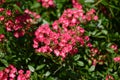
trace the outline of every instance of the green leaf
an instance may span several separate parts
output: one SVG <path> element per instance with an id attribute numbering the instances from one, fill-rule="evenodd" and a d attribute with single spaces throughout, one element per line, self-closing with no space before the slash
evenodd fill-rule
<path id="1" fill-rule="evenodd" d="M 8 66 L 8 62 L 4 59 L 0 59 L 1 64 L 2 62 L 7 68 Z"/>
<path id="2" fill-rule="evenodd" d="M 36 71 L 35 70 L 33 66 L 29 65 L 28 66 L 29 70 L 32 72 Z"/>
<path id="3" fill-rule="evenodd" d="M 109 5 L 110 7 L 118 10 L 119 12 L 120 10 L 120 8 L 112 5 Z"/>
<path id="4" fill-rule="evenodd" d="M 98 32 L 97 31 L 96 29 L 95 31 L 90 34 L 94 35 Z"/>
<path id="5" fill-rule="evenodd" d="M 38 75 L 36 74 L 38 73 L 34 72 L 32 78 L 32 80 L 37 80 Z"/>
<path id="6" fill-rule="evenodd" d="M 107 46 L 108 49 L 112 44 L 113 43 L 108 43 Z"/>
<path id="7" fill-rule="evenodd" d="M 51 77 L 49 77 L 45 80 L 56 80 L 54 78 L 50 76 Z"/>
<path id="8" fill-rule="evenodd" d="M 6 55 L 5 54 L 0 51 L 0 58 L 2 58 Z"/>
<path id="9" fill-rule="evenodd" d="M 56 3 L 62 3 L 66 2 L 66 0 L 55 0 Z"/>
<path id="10" fill-rule="evenodd" d="M 111 13 L 112 17 L 115 17 L 113 10 L 110 8 L 109 9 Z"/>
<path id="11" fill-rule="evenodd" d="M 57 4 L 57 8 L 61 9 L 63 6 L 62 4 Z"/>
<path id="12" fill-rule="evenodd" d="M 2 70 L 6 67 L 0 67 L 0 70 Z"/>
<path id="13" fill-rule="evenodd" d="M 1 24 L 0 27 L 1 25 L 0 30 L 0 34 L 5 32 L 3 26 Z"/>
<path id="14" fill-rule="evenodd" d="M 91 65 L 92 63 L 92 61 L 90 60 L 88 60 L 88 64 Z"/>
<path id="15" fill-rule="evenodd" d="M 76 61 L 80 59 L 80 55 L 79 54 L 74 56 L 74 60 Z"/>
<path id="16" fill-rule="evenodd" d="M 40 64 L 42 65 L 37 66 L 36 70 L 40 70 L 45 67 L 45 64 Z"/>
<path id="17" fill-rule="evenodd" d="M 105 48 L 105 42 L 103 42 L 99 45 L 102 47 L 104 46 Z"/>
<path id="18" fill-rule="evenodd" d="M 108 34 L 108 31 L 106 30 L 102 30 L 102 33 L 106 35 Z"/>
<path id="19" fill-rule="evenodd" d="M 78 3 L 84 4 L 86 2 L 83 0 L 77 0 L 80 2 Z"/>
<path id="20" fill-rule="evenodd" d="M 43 19 L 43 24 L 45 24 L 49 23 L 47 20 Z"/>
<path id="21" fill-rule="evenodd" d="M 106 36 L 99 36 L 96 38 L 106 38 Z"/>
<path id="22" fill-rule="evenodd" d="M 95 70 L 95 66 L 94 65 L 90 67 L 89 70 L 91 72 Z"/>
<path id="23" fill-rule="evenodd" d="M 20 7 L 15 4 L 13 5 L 15 9 L 22 13 L 23 13 L 23 12 Z"/>
<path id="24" fill-rule="evenodd" d="M 101 25 L 102 21 L 101 18 L 99 21 L 98 19 L 98 23 L 97 26 L 99 27 Z"/>
<path id="25" fill-rule="evenodd" d="M 35 2 L 31 7 L 31 9 L 38 8 L 40 7 L 40 4 L 37 2 Z"/>
<path id="26" fill-rule="evenodd" d="M 96 1 L 92 0 L 85 0 L 86 3 L 94 3 Z"/>
<path id="27" fill-rule="evenodd" d="M 97 32 L 99 33 L 95 34 L 96 37 L 101 35 L 103 33 L 101 32 Z"/>
<path id="28" fill-rule="evenodd" d="M 80 66 L 84 66 L 84 63 L 81 61 L 77 61 L 77 65 Z"/>
<path id="29" fill-rule="evenodd" d="M 101 3 L 106 6 L 109 5 L 107 4 L 109 3 L 104 0 L 102 0 Z"/>
<path id="30" fill-rule="evenodd" d="M 43 75 L 47 77 L 51 74 L 49 71 L 48 71 Z"/>
<path id="31" fill-rule="evenodd" d="M 109 52 L 112 53 L 114 53 L 114 50 L 107 48 L 109 49 L 105 49 Z"/>
<path id="32" fill-rule="evenodd" d="M 119 37 L 119 33 L 117 32 L 113 35 L 117 38 Z"/>

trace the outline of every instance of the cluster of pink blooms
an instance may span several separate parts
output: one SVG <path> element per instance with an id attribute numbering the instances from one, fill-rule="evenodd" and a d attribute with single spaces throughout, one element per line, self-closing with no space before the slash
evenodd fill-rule
<path id="1" fill-rule="evenodd" d="M 0 0 L 0 5 L 4 3 L 5 3 L 6 0 Z"/>
<path id="2" fill-rule="evenodd" d="M 113 76 L 109 75 L 107 75 L 105 80 L 114 80 Z"/>
<path id="3" fill-rule="evenodd" d="M 91 47 L 90 49 L 91 55 L 90 56 L 93 62 L 93 64 L 95 67 L 97 63 L 99 63 L 103 64 L 104 62 L 104 58 L 105 60 L 106 56 L 102 54 L 101 53 L 98 48 L 95 48 Z M 113 44 L 109 47 L 114 50 L 115 53 L 119 52 L 118 51 L 118 46 L 115 44 Z M 120 64 L 120 56 L 113 58 L 114 62 L 119 62 Z M 94 57 L 96 57 L 97 55 L 98 59 Z"/>
<path id="4" fill-rule="evenodd" d="M 91 52 L 90 57 L 92 61 L 92 65 L 96 66 L 96 64 L 100 61 L 98 60 L 95 58 L 93 58 L 97 55 L 99 55 L 99 51 L 98 48 L 95 48 L 91 47 L 90 52 Z"/>
<path id="5" fill-rule="evenodd" d="M 31 73 L 28 69 L 25 74 L 24 71 L 25 70 L 20 69 L 22 70 L 17 71 L 17 70 L 13 65 L 9 65 L 8 67 L 1 71 L 0 72 L 0 80 L 29 80 L 30 78 Z"/>
<path id="6" fill-rule="evenodd" d="M 117 54 L 118 50 L 118 46 L 115 44 L 113 44 L 109 47 L 115 51 L 113 52 L 116 52 Z M 116 62 L 120 63 L 120 56 L 115 57 L 113 58 L 114 62 Z"/>
<path id="7" fill-rule="evenodd" d="M 101 53 L 98 49 L 99 48 L 95 48 L 91 47 L 90 49 L 91 55 L 92 56 L 90 56 L 93 62 L 93 65 L 96 65 L 98 63 L 104 63 L 104 60 L 102 60 L 106 58 L 106 56 L 102 54 Z M 116 52 L 117 54 L 118 50 L 118 46 L 115 44 L 113 44 L 109 47 L 115 51 L 113 52 Z M 115 57 L 113 60 L 116 62 L 120 62 L 120 57 Z M 94 58 L 95 57 L 96 57 L 97 55 L 98 59 Z"/>
<path id="8" fill-rule="evenodd" d="M 0 42 L 2 42 L 5 37 L 5 35 L 4 34 L 0 34 Z"/>
<path id="9" fill-rule="evenodd" d="M 5 23 L 6 30 L 10 32 L 13 31 L 14 31 L 14 35 L 17 39 L 18 38 L 24 35 L 25 33 L 25 29 L 24 31 L 23 27 L 28 25 L 25 24 L 27 24 L 27 20 L 31 19 L 29 18 L 31 17 L 27 14 L 23 14 L 23 15 L 16 16 L 15 19 L 16 20 L 7 20 Z"/>
<path id="10" fill-rule="evenodd" d="M 34 41 L 33 47 L 36 48 L 36 51 L 39 52 L 45 53 L 50 52 L 55 52 L 53 53 L 57 56 L 62 56 L 60 57 L 65 58 L 67 54 L 67 53 L 71 53 L 72 54 L 76 52 L 77 50 L 75 46 L 76 44 L 76 42 L 80 42 L 82 46 L 83 44 L 84 46 L 84 41 L 83 37 L 78 37 L 83 35 L 84 34 L 80 33 L 81 30 L 79 29 L 84 29 L 79 26 L 78 25 L 76 30 L 67 30 L 69 31 L 60 30 L 57 32 L 52 31 L 49 26 L 48 24 L 43 24 L 45 25 L 41 25 L 36 31 L 35 34 L 36 38 L 32 41 Z"/>
<path id="11" fill-rule="evenodd" d="M 116 62 L 120 63 L 120 56 L 113 58 L 114 62 Z"/>
<path id="12" fill-rule="evenodd" d="M 115 44 L 113 44 L 109 47 L 112 48 L 117 54 L 118 50 L 118 46 Z"/>
<path id="13" fill-rule="evenodd" d="M 86 15 L 81 14 L 83 13 L 80 14 L 82 17 L 81 23 L 82 22 L 86 20 L 89 21 L 94 20 L 98 20 L 98 16 L 95 15 L 95 11 L 96 10 L 93 9 L 89 10 L 86 14 Z M 82 9 L 82 4 L 81 6 L 78 2 L 78 0 L 72 0 L 73 7 L 77 9 L 81 10 L 81 12 L 83 12 Z M 80 19 L 81 19 L 81 18 L 80 17 Z"/>
<path id="14" fill-rule="evenodd" d="M 36 0 L 41 3 L 43 7 L 47 8 L 52 7 L 56 6 L 55 5 L 53 0 Z"/>
<path id="15" fill-rule="evenodd" d="M 4 20 L 4 16 L 0 15 L 0 22 Z M 0 8 L 0 13 L 4 11 L 4 8 Z"/>
<path id="16" fill-rule="evenodd" d="M 4 8 L 0 8 L 0 13 L 2 13 L 2 17 L 1 15 L 0 17 L 0 21 L 2 21 L 5 26 L 6 30 L 10 32 L 14 32 L 14 36 L 17 38 L 18 38 L 24 35 L 26 31 L 30 28 L 30 26 L 36 22 L 37 22 L 37 19 L 40 18 L 40 15 L 35 12 L 29 11 L 30 10 L 25 10 L 23 14 L 20 14 L 17 10 L 15 14 L 13 13 L 12 15 L 11 10 L 5 10 Z M 6 14 L 3 15 L 4 12 Z M 12 16 L 12 20 L 11 18 Z"/>
<path id="17" fill-rule="evenodd" d="M 96 66 L 98 64 L 103 65 L 104 63 L 104 59 L 107 57 L 101 53 L 103 52 L 100 52 L 98 48 L 91 47 L 90 50 L 90 54 L 91 52 L 90 57 L 92 61 L 92 65 Z"/>
<path id="18" fill-rule="evenodd" d="M 40 15 L 35 12 L 33 12 L 28 9 L 27 8 L 24 12 L 27 14 L 31 15 L 34 19 L 34 21 L 38 21 L 36 20 L 40 18 Z M 30 22 L 33 22 L 33 19 L 29 19 Z"/>
<path id="19" fill-rule="evenodd" d="M 48 24 L 44 24 L 40 26 L 39 27 L 35 32 L 35 37 L 33 41 L 34 42 L 33 46 L 36 50 L 36 52 L 49 53 L 53 52 L 56 56 L 62 56 L 60 57 L 64 58 L 69 54 L 67 53 L 72 54 L 78 53 L 77 52 L 78 50 L 76 46 L 77 42 L 80 46 L 84 46 L 85 43 L 89 44 L 88 45 L 88 47 L 92 47 L 92 46 L 89 42 L 89 36 L 85 36 L 84 34 L 85 30 L 80 26 L 76 26 L 81 24 L 80 23 L 86 22 L 89 21 L 90 19 L 92 20 L 96 20 L 94 19 L 95 13 L 94 15 L 95 11 L 94 9 L 93 9 L 87 12 L 87 13 L 85 16 L 81 5 L 82 4 L 80 4 L 76 2 L 77 3 L 73 5 L 75 9 L 68 9 L 64 11 L 62 15 L 58 20 L 54 21 L 51 28 L 50 27 Z M 91 16 L 89 20 L 87 18 L 87 16 Z"/>

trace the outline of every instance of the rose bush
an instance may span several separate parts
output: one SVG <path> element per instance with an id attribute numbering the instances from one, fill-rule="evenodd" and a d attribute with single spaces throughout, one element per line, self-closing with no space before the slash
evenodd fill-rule
<path id="1" fill-rule="evenodd" d="M 118 0 L 89 0 L 30 0 L 26 1 L 22 0 L 21 1 L 17 0 L 1 0 L 0 3 L 0 80 L 111 80 L 117 80 L 120 78 L 119 71 L 120 58 L 119 54 L 120 50 L 119 47 L 120 41 L 119 23 L 118 21 L 120 20 L 119 15 L 120 12 L 119 5 L 120 4 Z"/>

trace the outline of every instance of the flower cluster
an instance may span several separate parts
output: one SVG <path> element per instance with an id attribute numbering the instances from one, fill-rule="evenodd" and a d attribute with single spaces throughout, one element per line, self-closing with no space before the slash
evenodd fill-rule
<path id="1" fill-rule="evenodd" d="M 28 22 L 27 24 L 27 20 L 31 19 L 29 18 L 31 17 L 27 14 L 23 14 L 23 15 L 16 16 L 15 19 L 16 20 L 7 20 L 5 23 L 6 30 L 10 32 L 13 31 L 14 31 L 14 35 L 17 39 L 18 38 L 24 35 L 25 33 L 24 26 L 27 26 L 28 28 L 29 24 Z"/>
<path id="2" fill-rule="evenodd" d="M 113 44 L 109 47 L 112 49 L 117 53 L 118 51 L 118 46 L 115 44 Z"/>
<path id="3" fill-rule="evenodd" d="M 106 57 L 106 55 L 109 53 L 108 50 L 106 54 L 102 54 L 102 52 L 97 48 L 92 47 L 92 43 L 91 45 L 90 50 L 91 55 L 90 53 L 90 57 L 92 61 L 92 65 L 96 66 L 97 63 L 101 65 L 104 64 Z M 118 51 L 118 46 L 115 44 L 114 44 L 110 45 L 109 49 L 110 47 L 116 54 Z M 113 57 L 114 62 L 120 62 L 120 57 L 119 56 L 114 58 Z"/>
<path id="4" fill-rule="evenodd" d="M 113 76 L 109 75 L 107 75 L 105 80 L 114 80 Z"/>
<path id="5" fill-rule="evenodd" d="M 82 9 L 82 6 L 79 2 L 78 4 L 78 0 L 71 0 L 72 2 L 73 8 Z"/>
<path id="6" fill-rule="evenodd" d="M 52 7 L 56 6 L 55 5 L 53 0 L 36 0 L 41 3 L 42 3 L 42 6 L 46 8 Z"/>
<path id="7" fill-rule="evenodd" d="M 56 56 L 62 56 L 60 57 L 65 58 L 67 54 L 67 53 L 76 52 L 76 50 L 77 50 L 75 46 L 76 44 L 76 42 L 80 42 L 82 46 L 83 44 L 84 46 L 84 41 L 82 37 L 78 37 L 82 35 L 82 34 L 80 32 L 81 30 L 79 29 L 84 29 L 79 26 L 78 25 L 77 29 L 75 30 L 71 30 L 67 31 L 61 30 L 57 32 L 52 31 L 49 26 L 48 24 L 43 24 L 45 25 L 41 25 L 36 31 L 35 34 L 36 38 L 32 41 L 34 42 L 33 47 L 36 48 L 37 53 L 38 52 L 46 53 L 47 52 L 52 52 L 52 51 L 54 52 Z M 77 36 L 77 34 L 81 34 L 81 35 Z M 79 32 L 76 33 L 76 30 Z"/>
<path id="8" fill-rule="evenodd" d="M 6 0 L 0 0 L 0 5 L 4 3 L 5 3 Z"/>
<path id="9" fill-rule="evenodd" d="M 102 65 L 105 61 L 106 57 L 106 55 L 110 52 L 105 53 L 107 54 L 102 54 L 102 53 L 98 48 L 90 47 L 90 54 L 91 52 L 90 57 L 93 63 L 92 63 L 95 67 L 97 63 Z M 111 46 L 110 44 L 110 48 L 116 53 L 118 52 L 118 46 L 116 44 L 112 44 Z M 113 58 L 114 62 L 120 62 L 120 56 Z"/>
<path id="10" fill-rule="evenodd" d="M 116 52 L 117 54 L 118 50 L 118 46 L 115 44 L 113 44 L 109 47 L 115 51 L 113 52 Z M 116 62 L 120 63 L 120 56 L 115 57 L 113 58 L 114 62 Z"/>
<path id="11" fill-rule="evenodd" d="M 95 15 L 95 11 L 96 10 L 92 9 L 90 10 L 85 14 L 87 15 L 82 15 L 82 18 L 88 21 L 95 20 L 95 21 L 98 20 L 98 16 Z M 82 5 L 78 3 L 78 0 L 72 0 L 73 7 L 77 9 L 82 10 Z M 84 21 L 83 19 L 82 21 Z"/>
<path id="12" fill-rule="evenodd" d="M 12 65 L 9 65 L 8 67 L 1 71 L 0 72 L 0 80 L 16 80 L 14 79 L 21 80 L 29 80 L 31 72 L 28 70 L 27 70 L 25 74 L 23 70 L 16 71 L 18 70 Z"/>
<path id="13" fill-rule="evenodd" d="M 40 15 L 35 12 L 29 11 L 31 10 L 26 9 L 22 15 L 21 13 L 17 11 L 13 13 L 11 13 L 11 10 L 5 10 L 4 8 L 0 8 L 0 14 L 1 12 L 2 16 L 0 16 L 0 21 L 4 24 L 7 31 L 9 32 L 13 32 L 15 37 L 18 38 L 24 35 L 26 31 L 30 28 L 31 25 L 36 23 L 37 21 L 38 18 L 39 20 L 40 16 Z"/>
<path id="14" fill-rule="evenodd" d="M 32 22 L 36 22 L 38 18 L 39 20 L 40 16 L 40 15 L 35 12 L 33 12 L 28 9 L 27 8 L 24 12 L 27 14 L 31 15 L 33 18 L 34 19 L 29 19 L 28 23 L 29 21 Z"/>
<path id="15" fill-rule="evenodd" d="M 92 65 L 96 66 L 98 64 L 103 65 L 104 61 L 104 59 L 107 57 L 101 53 L 103 52 L 100 52 L 98 48 L 91 47 L 90 50 L 90 57 L 92 61 Z"/>
<path id="16" fill-rule="evenodd" d="M 59 19 L 53 22 L 51 29 L 48 24 L 46 24 L 39 26 L 39 27 L 35 32 L 35 39 L 32 41 L 34 42 L 33 46 L 36 50 L 36 52 L 48 53 L 55 52 L 53 53 L 57 56 L 62 56 L 60 57 L 64 58 L 69 54 L 67 53 L 72 54 L 78 53 L 76 52 L 78 51 L 76 46 L 77 42 L 80 46 L 84 46 L 85 43 L 87 43 L 89 48 L 90 47 L 91 47 L 90 43 L 88 43 L 89 41 L 89 36 L 85 36 L 84 34 L 85 32 L 84 28 L 80 27 L 82 26 L 76 26 L 81 24 L 80 23 L 86 22 L 90 20 L 87 19 L 87 16 L 94 16 L 95 9 L 93 13 L 92 11 L 93 9 L 89 11 L 88 11 L 86 15 L 84 15 L 82 7 L 82 5 L 78 4 L 76 4 L 80 7 L 75 7 L 75 9 L 69 9 L 65 10 Z"/>
<path id="17" fill-rule="evenodd" d="M 113 58 L 114 62 L 116 62 L 120 63 L 120 56 Z"/>
<path id="18" fill-rule="evenodd" d="M 27 70 L 25 74 L 23 70 L 19 70 L 18 73 L 18 75 L 17 80 L 29 80 L 31 72 L 28 70 Z"/>

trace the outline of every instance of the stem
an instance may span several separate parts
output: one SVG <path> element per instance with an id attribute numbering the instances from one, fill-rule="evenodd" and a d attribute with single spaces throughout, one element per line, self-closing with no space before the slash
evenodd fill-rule
<path id="1" fill-rule="evenodd" d="M 95 4 L 92 5 L 95 6 L 99 4 L 102 0 L 98 0 Z"/>
<path id="2" fill-rule="evenodd" d="M 57 73 L 62 67 L 62 64 L 58 69 L 54 71 L 53 75 Z"/>

